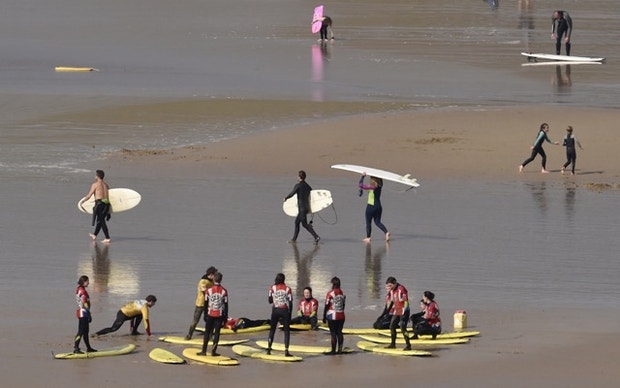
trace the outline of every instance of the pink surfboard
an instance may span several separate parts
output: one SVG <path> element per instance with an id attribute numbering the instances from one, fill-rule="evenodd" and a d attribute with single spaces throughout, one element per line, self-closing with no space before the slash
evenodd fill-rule
<path id="1" fill-rule="evenodd" d="M 321 6 L 317 6 L 314 10 L 314 13 L 312 21 L 312 33 L 315 34 L 319 32 L 321 28 L 322 24 L 323 11 L 324 5 L 319 5 Z"/>

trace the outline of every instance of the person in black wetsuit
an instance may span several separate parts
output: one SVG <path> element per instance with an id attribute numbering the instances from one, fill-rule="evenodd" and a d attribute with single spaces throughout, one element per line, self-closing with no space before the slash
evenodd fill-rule
<path id="1" fill-rule="evenodd" d="M 95 199 L 95 204 L 93 210 L 93 216 L 92 223 L 95 227 L 94 233 L 89 233 L 90 237 L 95 241 L 99 231 L 102 230 L 105 236 L 104 243 L 110 243 L 110 237 L 106 221 L 109 220 L 111 210 L 109 196 L 109 186 L 104 180 L 105 174 L 103 170 L 96 170 L 95 182 L 92 184 L 88 193 L 80 202 L 80 206 L 92 196 L 94 195 Z"/>
<path id="2" fill-rule="evenodd" d="M 568 126 L 566 130 L 567 134 L 563 140 L 563 144 L 566 148 L 566 152 L 567 160 L 560 171 L 564 174 L 567 167 L 572 163 L 571 175 L 575 175 L 576 153 L 576 146 L 579 146 L 580 149 L 584 149 L 581 144 L 573 134 L 573 130 L 572 126 Z"/>
<path id="3" fill-rule="evenodd" d="M 556 40 L 556 55 L 560 55 L 561 51 L 562 38 L 564 37 L 564 41 L 566 50 L 566 55 L 570 57 L 571 46 L 571 42 L 570 42 L 572 30 L 572 20 L 568 12 L 560 10 L 553 11 L 552 22 L 552 31 L 551 38 Z"/>
<path id="4" fill-rule="evenodd" d="M 523 162 L 519 167 L 519 172 L 521 173 L 526 165 L 532 161 L 539 153 L 542 158 L 542 173 L 547 173 L 550 171 L 546 170 L 546 154 L 542 146 L 545 141 L 559 146 L 559 142 L 554 142 L 549 139 L 547 134 L 549 130 L 549 125 L 546 123 L 542 123 L 537 137 L 534 143 L 531 147 L 532 152 L 530 157 Z"/>
<path id="5" fill-rule="evenodd" d="M 324 16 L 321 21 L 320 38 L 321 41 L 328 41 L 328 32 L 330 36 L 330 40 L 334 40 L 334 36 L 332 28 L 332 23 L 333 25 L 332 19 L 328 16 Z"/>
<path id="6" fill-rule="evenodd" d="M 363 241 L 370 244 L 371 236 L 372 221 L 374 220 L 376 226 L 385 233 L 385 238 L 386 242 L 390 242 L 390 234 L 381 220 L 383 207 L 380 200 L 382 191 L 383 181 L 381 178 L 374 177 L 370 177 L 370 184 L 368 185 L 364 184 L 364 179 L 367 173 L 363 173 L 359 181 L 358 186 L 360 190 L 360 197 L 364 191 L 361 190 L 369 190 L 367 205 L 365 212 L 366 228 L 366 237 Z"/>
<path id="7" fill-rule="evenodd" d="M 298 209 L 298 213 L 295 219 L 295 228 L 293 237 L 289 242 L 296 242 L 300 229 L 300 223 L 313 237 L 316 245 L 319 243 L 320 238 L 314 230 L 312 224 L 307 222 L 307 214 L 310 213 L 310 194 L 312 189 L 309 184 L 305 182 L 306 176 L 305 171 L 301 170 L 298 173 L 298 183 L 294 186 L 292 190 L 284 199 L 285 201 L 295 195 L 297 195 Z"/>

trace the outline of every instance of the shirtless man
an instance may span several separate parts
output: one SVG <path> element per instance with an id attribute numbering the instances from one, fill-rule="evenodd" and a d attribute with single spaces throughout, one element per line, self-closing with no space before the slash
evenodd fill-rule
<path id="1" fill-rule="evenodd" d="M 107 183 L 103 180 L 105 175 L 104 170 L 96 170 L 95 182 L 92 184 L 88 193 L 80 202 L 80 206 L 94 194 L 95 198 L 95 205 L 93 209 L 93 225 L 96 224 L 94 233 L 89 233 L 90 237 L 95 240 L 100 230 L 103 230 L 105 237 L 103 243 L 109 243 L 111 242 L 106 222 L 106 219 L 109 219 L 110 207 L 109 194 L 108 196 L 109 188 Z"/>

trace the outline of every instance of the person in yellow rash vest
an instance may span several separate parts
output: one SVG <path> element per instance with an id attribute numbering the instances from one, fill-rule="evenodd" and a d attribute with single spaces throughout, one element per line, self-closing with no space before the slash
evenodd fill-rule
<path id="1" fill-rule="evenodd" d="M 102 335 L 117 331 L 123 324 L 126 320 L 131 320 L 131 335 L 139 335 L 138 328 L 141 321 L 144 320 L 145 331 L 149 337 L 151 334 L 151 327 L 149 319 L 149 309 L 155 305 L 157 298 L 153 295 L 149 295 L 144 299 L 131 301 L 124 305 L 117 313 L 116 319 L 111 327 L 102 329 L 95 334 L 98 335 Z"/>
<path id="2" fill-rule="evenodd" d="M 195 305 L 193 320 L 190 326 L 188 333 L 185 338 L 186 340 L 190 340 L 196 327 L 199 322 L 201 317 L 204 310 L 205 300 L 205 293 L 207 289 L 213 286 L 213 275 L 219 271 L 215 267 L 211 266 L 206 270 L 206 272 L 199 281 L 197 285 L 197 295 Z"/>

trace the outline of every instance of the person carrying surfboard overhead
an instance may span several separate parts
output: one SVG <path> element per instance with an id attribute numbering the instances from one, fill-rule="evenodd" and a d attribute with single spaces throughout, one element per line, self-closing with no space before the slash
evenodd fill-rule
<path id="1" fill-rule="evenodd" d="M 92 196 L 94 195 L 95 201 L 95 205 L 93 209 L 93 216 L 92 223 L 95 227 L 94 233 L 89 233 L 90 237 L 95 241 L 100 230 L 102 230 L 105 236 L 103 243 L 110 243 L 111 241 L 106 221 L 110 218 L 109 186 L 104 180 L 105 174 L 103 170 L 96 170 L 95 180 L 86 196 L 80 201 L 80 206 Z"/>
<path id="2" fill-rule="evenodd" d="M 372 221 L 374 220 L 376 226 L 385 233 L 386 242 L 390 241 L 391 236 L 387 229 L 381 220 L 382 214 L 381 194 L 383 185 L 383 179 L 375 177 L 370 177 L 370 184 L 368 185 L 364 184 L 364 179 L 367 173 L 363 172 L 358 185 L 360 189 L 360 197 L 363 189 L 369 191 L 368 196 L 367 205 L 365 213 L 366 225 L 366 237 L 362 240 L 368 244 L 371 240 L 371 235 Z"/>
<path id="3" fill-rule="evenodd" d="M 312 222 L 308 223 L 307 218 L 307 214 L 310 213 L 310 196 L 312 189 L 310 185 L 306 181 L 306 172 L 301 169 L 298 173 L 298 183 L 294 186 L 292 190 L 284 199 L 285 201 L 297 194 L 298 209 L 298 213 L 295 219 L 295 226 L 293 238 L 289 241 L 292 243 L 296 242 L 300 229 L 300 224 L 313 236 L 315 244 L 319 244 L 320 238 L 314 230 Z"/>
<path id="4" fill-rule="evenodd" d="M 556 55 L 560 55 L 563 35 L 566 51 L 566 55 L 570 57 L 571 47 L 571 42 L 570 42 L 572 30 L 572 20 L 568 12 L 560 10 L 553 11 L 552 20 L 552 29 L 551 38 L 556 40 Z"/>

